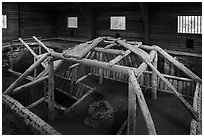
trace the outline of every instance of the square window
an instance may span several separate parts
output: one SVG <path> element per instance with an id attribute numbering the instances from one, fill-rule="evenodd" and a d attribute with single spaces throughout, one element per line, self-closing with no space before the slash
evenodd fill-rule
<path id="1" fill-rule="evenodd" d="M 177 32 L 180 33 L 198 34 L 202 34 L 202 16 L 178 16 L 178 20 L 177 21 L 178 25 L 177 30 L 178 28 Z"/>
<path id="2" fill-rule="evenodd" d="M 111 19 L 110 25 L 110 29 L 115 30 L 126 30 L 126 17 L 124 16 L 112 16 Z"/>
<path id="3" fill-rule="evenodd" d="M 2 28 L 7 28 L 7 15 L 2 15 Z"/>
<path id="4" fill-rule="evenodd" d="M 78 19 L 77 17 L 68 17 L 68 22 L 67 20 L 68 24 L 68 28 L 77 28 L 78 26 L 78 21 L 77 23 Z"/>

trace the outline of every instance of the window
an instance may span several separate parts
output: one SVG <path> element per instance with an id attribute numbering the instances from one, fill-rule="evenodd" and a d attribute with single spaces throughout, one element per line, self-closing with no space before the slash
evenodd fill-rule
<path id="1" fill-rule="evenodd" d="M 7 15 L 2 15 L 2 28 L 7 28 Z"/>
<path id="2" fill-rule="evenodd" d="M 77 17 L 68 17 L 68 28 L 77 28 L 78 26 L 77 22 L 78 24 L 77 20 L 78 21 Z"/>
<path id="3" fill-rule="evenodd" d="M 126 17 L 124 16 L 112 16 L 111 18 L 110 29 L 117 30 L 125 30 L 126 28 Z"/>
<path id="4" fill-rule="evenodd" d="M 186 33 L 197 34 L 201 34 L 202 32 L 202 16 L 178 16 L 178 31 L 176 32 L 181 33 Z"/>

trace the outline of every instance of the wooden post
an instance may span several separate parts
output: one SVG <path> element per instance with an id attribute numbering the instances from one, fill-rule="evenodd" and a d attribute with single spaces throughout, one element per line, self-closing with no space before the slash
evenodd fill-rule
<path id="1" fill-rule="evenodd" d="M 53 121 L 55 117 L 54 101 L 54 64 L 52 60 L 51 62 L 51 57 L 52 56 L 48 57 L 48 70 L 49 74 L 48 81 L 48 116 L 50 121 Z"/>
<path id="2" fill-rule="evenodd" d="M 99 84 L 102 84 L 103 82 L 103 69 L 101 68 L 99 68 Z M 102 52 L 98 53 L 100 54 L 100 61 L 103 61 L 103 53 Z"/>
<path id="3" fill-rule="evenodd" d="M 42 52 L 42 48 L 40 44 L 39 47 L 39 56 Z"/>
<path id="4" fill-rule="evenodd" d="M 10 42 L 10 69 L 13 70 L 13 42 Z"/>
<path id="5" fill-rule="evenodd" d="M 152 119 L 152 118 L 147 105 L 141 89 L 139 84 L 135 76 L 133 71 L 130 71 L 129 74 L 129 81 L 132 85 L 133 91 L 135 96 L 136 94 L 138 101 L 138 102 L 142 112 L 146 125 L 147 129 L 148 129 L 148 133 L 151 135 L 156 135 L 156 132 L 153 120 Z"/>
<path id="6" fill-rule="evenodd" d="M 153 99 L 157 99 L 157 75 L 155 71 L 153 69 L 152 74 L 152 97 Z M 153 64 L 156 70 L 157 68 L 158 55 L 156 51 L 154 52 L 156 52 L 155 56 L 153 60 Z"/>
<path id="7" fill-rule="evenodd" d="M 35 68 L 34 71 L 34 79 L 37 75 L 37 68 Z M 36 58 L 34 56 L 34 64 L 36 62 Z"/>
<path id="8" fill-rule="evenodd" d="M 134 91 L 135 93 L 133 83 L 132 84 L 129 76 L 129 84 L 128 99 L 128 118 L 127 133 L 129 135 L 135 135 L 136 133 L 136 94 L 135 96 Z"/>
<path id="9" fill-rule="evenodd" d="M 170 72 L 169 74 L 170 70 L 170 63 L 165 57 L 164 60 L 164 74 L 168 74 L 169 76 Z"/>

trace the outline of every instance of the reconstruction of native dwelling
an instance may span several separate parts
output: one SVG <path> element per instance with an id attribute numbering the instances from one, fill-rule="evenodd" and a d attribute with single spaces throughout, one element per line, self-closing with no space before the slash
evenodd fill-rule
<path id="1" fill-rule="evenodd" d="M 2 53 L 2 126 L 3 134 L 30 134 L 73 135 L 158 135 L 197 135 L 202 134 L 202 98 L 201 94 L 202 88 L 202 37 L 201 28 L 202 2 L 180 3 L 153 3 L 131 2 L 118 3 L 114 2 L 106 3 L 95 2 L 86 3 L 74 2 L 46 3 L 24 3 L 2 2 L 2 9 L 3 22 L 2 35 L 3 44 Z"/>

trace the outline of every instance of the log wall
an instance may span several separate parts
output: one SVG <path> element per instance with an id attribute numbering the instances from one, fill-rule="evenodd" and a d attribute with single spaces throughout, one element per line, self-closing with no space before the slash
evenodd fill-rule
<path id="1" fill-rule="evenodd" d="M 106 11 L 101 12 L 97 12 L 95 18 L 96 16 L 96 37 L 101 36 L 110 36 L 114 37 L 115 35 L 115 33 L 119 33 L 121 37 L 126 39 L 131 40 L 143 41 L 144 39 L 144 28 L 143 19 L 141 13 L 142 12 L 137 9 L 134 9 L 137 11 L 127 11 L 129 10 L 123 11 L 110 11 L 106 12 Z M 126 16 L 126 30 L 111 30 L 110 27 L 110 17 L 112 16 Z"/>
<path id="2" fill-rule="evenodd" d="M 6 29 L 2 29 L 2 37 L 3 35 L 2 40 L 3 42 L 9 40 L 13 39 L 17 39 L 19 36 L 19 3 L 7 3 L 3 2 L 2 5 L 2 15 L 7 15 L 7 27 Z"/>
<path id="3" fill-rule="evenodd" d="M 88 37 L 88 27 L 85 19 L 82 14 L 83 13 L 80 13 L 79 9 L 76 8 L 74 13 L 69 11 L 70 10 L 66 10 L 63 12 L 59 12 L 57 15 L 56 29 L 56 33 L 58 37 L 72 37 L 77 38 L 88 39 L 89 35 Z M 78 17 L 78 28 L 68 28 L 67 25 L 67 17 Z"/>
<path id="4" fill-rule="evenodd" d="M 202 35 L 198 34 L 178 34 L 177 31 L 177 16 L 202 16 L 202 4 L 198 2 L 196 3 L 151 3 L 150 6 L 150 44 L 155 44 L 160 46 L 165 49 L 168 49 L 182 51 L 197 53 L 202 53 L 201 49 L 202 47 Z M 194 49 L 186 48 L 186 39 L 189 38 L 194 39 Z"/>
<path id="5" fill-rule="evenodd" d="M 27 2 L 21 3 L 7 2 L 3 2 L 2 5 L 2 15 L 7 15 L 7 27 L 6 29 L 2 29 L 2 33 L 3 37 L 2 38 L 3 42 L 5 42 L 11 40 L 19 38 L 17 37 L 21 37 L 25 38 L 35 36 L 48 37 L 52 37 L 56 36 L 54 32 L 55 17 L 53 12 L 44 6 L 36 3 L 25 3 Z"/>

